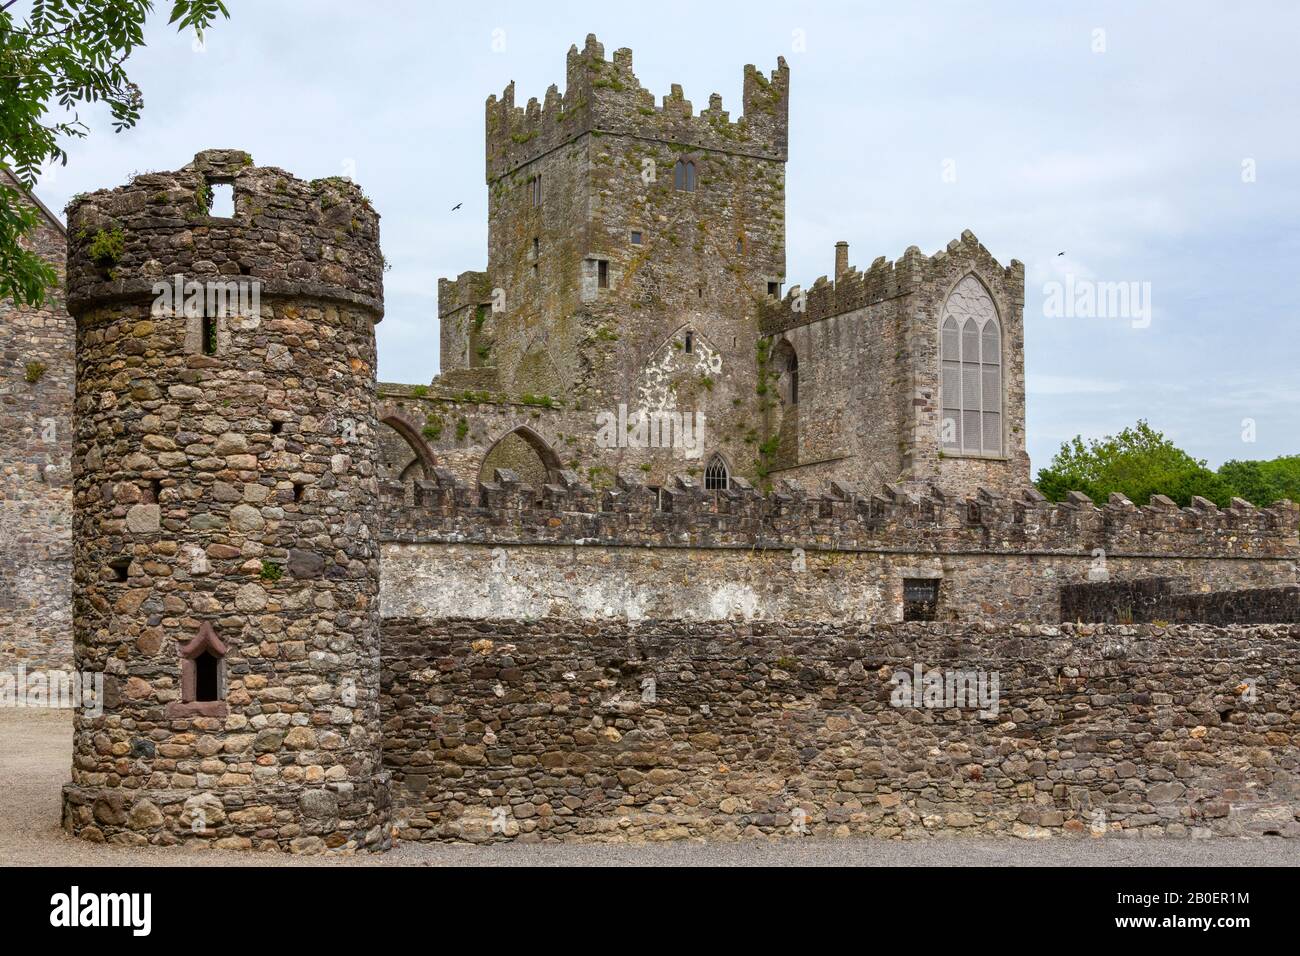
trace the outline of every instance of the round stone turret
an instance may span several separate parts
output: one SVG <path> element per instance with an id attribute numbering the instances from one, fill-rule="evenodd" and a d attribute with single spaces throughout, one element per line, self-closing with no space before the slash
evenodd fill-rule
<path id="1" fill-rule="evenodd" d="M 137 176 L 128 186 L 78 197 L 68 209 L 68 303 L 77 325 L 74 467 L 74 645 L 78 671 L 104 675 L 103 706 L 77 710 L 72 781 L 64 790 L 64 825 L 77 836 L 131 845 L 200 841 L 222 846 L 312 852 L 386 848 L 390 841 L 388 785 L 380 763 L 377 489 L 374 461 L 375 323 L 382 317 L 382 268 L 377 215 L 359 188 L 342 178 L 302 182 L 276 168 L 258 168 L 243 151 L 210 149 L 180 171 Z M 233 216 L 210 215 L 212 196 L 233 186 Z"/>

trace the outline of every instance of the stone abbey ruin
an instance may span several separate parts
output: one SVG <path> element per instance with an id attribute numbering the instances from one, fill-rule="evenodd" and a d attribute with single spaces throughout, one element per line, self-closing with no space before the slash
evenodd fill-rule
<path id="1" fill-rule="evenodd" d="M 932 256 L 914 248 L 858 271 L 840 243 L 833 277 L 786 289 L 784 206 L 789 70 L 745 68 L 743 115 L 733 120 L 716 95 L 697 113 L 676 86 L 660 103 L 636 81 L 628 49 L 608 59 L 592 36 L 569 52 L 566 86 L 517 108 L 512 85 L 486 106 L 488 266 L 439 283 L 441 374 L 426 386 L 377 383 L 374 327 L 384 313 L 378 212 L 348 179 L 304 181 L 231 148 L 202 151 L 186 167 L 78 197 L 32 239 L 67 281 L 43 311 L 0 306 L 0 655 L 6 668 L 103 674 L 103 707 L 75 711 L 72 779 L 63 792 L 64 828 L 86 839 L 133 845 L 188 843 L 301 853 L 383 850 L 395 840 L 625 840 L 979 832 L 1031 837 L 1300 834 L 1298 522 L 1297 506 L 1046 499 L 1032 487 L 1024 433 L 1023 264 L 999 264 L 969 231 Z M 255 308 L 213 308 L 210 289 L 257 288 Z M 204 288 L 195 307 L 159 295 L 179 277 Z M 211 189 L 233 187 L 233 216 L 210 215 Z"/>

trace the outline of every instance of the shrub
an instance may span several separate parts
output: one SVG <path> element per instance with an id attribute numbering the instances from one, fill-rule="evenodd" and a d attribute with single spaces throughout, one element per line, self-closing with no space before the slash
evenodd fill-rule
<path id="1" fill-rule="evenodd" d="M 124 234 L 120 228 L 115 228 L 109 231 L 99 229 L 90 242 L 87 252 L 93 262 L 102 267 L 108 267 L 118 264 L 124 252 L 125 240 Z"/>

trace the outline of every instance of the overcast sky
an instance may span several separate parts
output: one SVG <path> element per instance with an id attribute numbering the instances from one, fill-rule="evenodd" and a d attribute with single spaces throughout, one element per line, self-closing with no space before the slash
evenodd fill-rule
<path id="1" fill-rule="evenodd" d="M 792 73 L 787 205 L 788 283 L 807 285 L 832 268 L 834 241 L 844 238 L 859 269 L 914 244 L 932 254 L 969 227 L 1000 262 L 1025 262 L 1029 448 L 1037 469 L 1072 435 L 1102 436 L 1144 417 L 1209 464 L 1300 452 L 1300 336 L 1296 336 L 1300 208 L 1300 3 L 1148 3 L 843 3 L 456 3 L 336 0 L 227 0 L 232 20 L 217 24 L 201 52 L 158 17 L 127 67 L 146 98 L 142 122 L 126 134 L 112 134 L 104 111 L 85 110 L 93 135 L 69 144 L 70 164 L 44 177 L 37 193 L 57 210 L 76 192 L 121 184 L 137 172 L 182 167 L 200 148 L 239 147 L 304 179 L 352 173 L 383 216 L 387 314 L 378 331 L 382 380 L 425 383 L 437 372 L 436 279 L 487 264 L 482 104 L 514 79 L 520 105 L 564 79 L 566 50 L 594 31 L 607 50 L 632 47 L 636 73 L 658 98 L 679 82 L 698 110 L 716 90 L 735 117 L 741 112 L 742 65 L 771 69 L 784 54 Z M 1113 318 L 1047 315 L 1045 283 L 1149 282 L 1151 314 Z M 1255 442 L 1243 441 L 1245 419 L 1254 420 Z"/>

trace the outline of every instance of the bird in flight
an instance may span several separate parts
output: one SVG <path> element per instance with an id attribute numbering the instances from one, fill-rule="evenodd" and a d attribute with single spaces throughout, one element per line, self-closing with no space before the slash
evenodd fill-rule
<path id="1" fill-rule="evenodd" d="M 1062 252 L 1058 252 L 1058 257 L 1066 255 L 1065 254 L 1065 252 L 1063 250 Z"/>
<path id="2" fill-rule="evenodd" d="M 456 211 L 460 209 L 462 207 L 463 203 L 457 203 L 452 209 L 451 211 Z"/>

